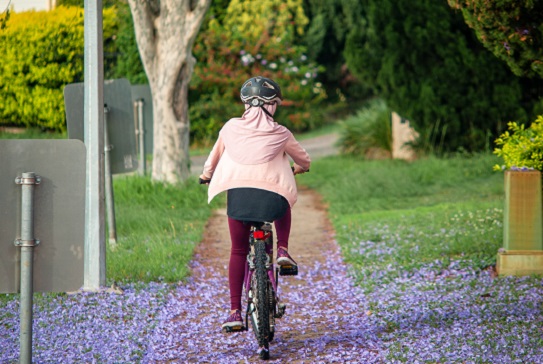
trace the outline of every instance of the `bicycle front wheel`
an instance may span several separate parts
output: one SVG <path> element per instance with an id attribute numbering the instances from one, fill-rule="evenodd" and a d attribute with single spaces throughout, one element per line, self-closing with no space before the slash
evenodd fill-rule
<path id="1" fill-rule="evenodd" d="M 269 358 L 270 325 L 270 321 L 268 280 L 266 264 L 267 256 L 265 249 L 265 245 L 263 241 L 257 241 L 255 244 L 255 270 L 251 284 L 252 295 L 254 306 L 251 315 L 251 321 L 253 329 L 261 350 L 260 354 L 261 358 L 265 359 Z"/>

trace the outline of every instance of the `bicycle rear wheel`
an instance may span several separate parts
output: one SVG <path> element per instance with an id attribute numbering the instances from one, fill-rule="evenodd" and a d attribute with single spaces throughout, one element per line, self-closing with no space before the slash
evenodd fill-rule
<path id="1" fill-rule="evenodd" d="M 253 303 L 253 308 L 251 314 L 251 323 L 260 348 L 260 357 L 263 359 L 269 359 L 269 353 L 270 329 L 269 293 L 267 277 L 266 258 L 265 245 L 263 241 L 255 241 L 255 271 L 252 278 L 251 287 Z"/>

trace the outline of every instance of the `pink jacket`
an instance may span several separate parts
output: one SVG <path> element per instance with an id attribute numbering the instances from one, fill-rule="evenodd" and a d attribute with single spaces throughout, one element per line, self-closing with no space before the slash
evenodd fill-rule
<path id="1" fill-rule="evenodd" d="M 288 156 L 305 171 L 309 170 L 310 164 L 310 158 L 308 154 L 288 129 L 274 122 L 272 118 L 265 116 L 260 108 L 252 108 L 247 110 L 242 118 L 232 119 L 226 123 L 220 132 L 217 140 L 204 166 L 203 175 L 206 179 L 211 179 L 208 191 L 208 203 L 221 192 L 234 188 L 247 187 L 257 188 L 272 191 L 284 196 L 292 207 L 297 199 L 297 191 L 296 184 Z M 260 125 L 255 125 L 256 119 L 260 119 Z"/>

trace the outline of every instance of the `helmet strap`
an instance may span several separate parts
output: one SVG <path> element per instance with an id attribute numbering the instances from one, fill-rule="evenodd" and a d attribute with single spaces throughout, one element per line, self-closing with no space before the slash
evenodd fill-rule
<path id="1" fill-rule="evenodd" d="M 265 107 L 264 109 L 264 105 L 262 105 L 260 106 L 265 113 L 272 118 L 273 118 L 273 116 Z"/>

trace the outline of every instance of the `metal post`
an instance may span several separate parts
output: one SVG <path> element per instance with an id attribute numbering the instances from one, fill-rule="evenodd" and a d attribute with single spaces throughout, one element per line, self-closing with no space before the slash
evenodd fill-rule
<path id="1" fill-rule="evenodd" d="M 104 180 L 103 165 L 104 161 L 103 110 L 104 102 L 103 81 L 103 43 L 102 0 L 84 0 L 84 88 L 84 137 L 87 150 L 87 161 L 86 166 L 87 174 L 86 185 L 85 224 L 85 246 L 84 290 L 95 291 L 105 284 L 106 278 L 104 200 Z"/>
<path id="2" fill-rule="evenodd" d="M 144 127 L 144 119 L 143 112 L 144 102 L 142 98 L 136 101 L 138 120 L 138 125 L 139 147 L 140 156 L 139 154 L 140 161 L 139 166 L 139 171 L 140 175 L 146 175 L 146 153 L 144 139 L 145 132 Z"/>
<path id="3" fill-rule="evenodd" d="M 111 170 L 111 165 L 110 152 L 113 148 L 109 141 L 108 122 L 107 116 L 109 111 L 106 104 L 104 108 L 104 153 L 105 157 L 104 164 L 105 186 L 106 205 L 108 220 L 109 243 L 114 246 L 117 242 L 115 213 L 114 198 L 113 182 Z"/>
<path id="4" fill-rule="evenodd" d="M 15 240 L 15 245 L 20 247 L 20 311 L 20 364 L 30 364 L 32 361 L 32 332 L 33 310 L 33 248 L 40 242 L 34 240 L 34 223 L 33 219 L 34 211 L 34 185 L 40 184 L 40 177 L 36 176 L 34 172 L 22 173 L 22 177 L 16 177 L 15 183 L 22 185 L 21 204 L 21 228 L 20 239 Z"/>

